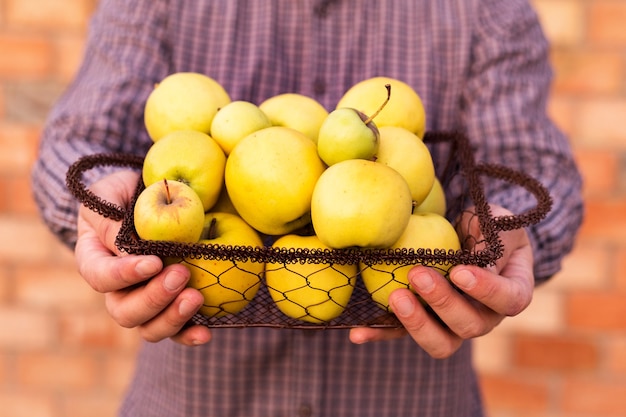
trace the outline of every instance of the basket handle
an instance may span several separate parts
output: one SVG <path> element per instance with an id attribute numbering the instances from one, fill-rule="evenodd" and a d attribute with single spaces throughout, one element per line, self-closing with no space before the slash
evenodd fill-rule
<path id="1" fill-rule="evenodd" d="M 524 188 L 534 196 L 537 202 L 536 206 L 520 214 L 512 215 L 497 216 L 492 219 L 498 231 L 507 231 L 522 228 L 536 224 L 542 220 L 552 210 L 553 201 L 548 191 L 539 181 L 527 174 L 498 164 L 492 164 L 482 163 L 475 165 L 474 169 L 476 173 L 503 180 L 515 185 L 518 185 Z"/>
<path id="2" fill-rule="evenodd" d="M 114 166 L 141 169 L 144 159 L 140 156 L 118 153 L 108 153 L 83 156 L 70 166 L 66 175 L 66 184 L 71 193 L 85 206 L 103 216 L 118 221 L 123 219 L 126 214 L 126 208 L 104 200 L 87 189 L 82 179 L 83 173 L 98 166 Z M 477 164 L 472 168 L 475 173 L 506 181 L 524 188 L 536 198 L 537 202 L 535 207 L 517 215 L 500 216 L 492 218 L 497 230 L 506 231 L 521 228 L 537 223 L 543 219 L 551 209 L 553 202 L 546 188 L 538 181 L 529 175 L 498 164 L 483 164 Z"/>
<path id="3" fill-rule="evenodd" d="M 87 189 L 83 181 L 83 173 L 98 166 L 114 166 L 141 169 L 144 157 L 119 153 L 108 153 L 84 156 L 79 159 L 70 166 L 66 175 L 66 184 L 70 192 L 85 206 L 103 216 L 116 221 L 122 220 L 126 214 L 126 208 L 104 200 Z"/>

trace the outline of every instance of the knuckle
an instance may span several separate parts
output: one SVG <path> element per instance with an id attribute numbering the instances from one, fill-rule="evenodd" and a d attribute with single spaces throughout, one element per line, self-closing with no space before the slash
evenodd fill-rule
<path id="1" fill-rule="evenodd" d="M 169 300 L 162 300 L 159 294 L 153 291 L 146 291 L 145 294 L 144 303 L 146 308 L 151 311 L 155 311 L 160 312 L 169 302 Z M 148 289 L 148 287 L 145 288 Z"/>
<path id="2" fill-rule="evenodd" d="M 432 358 L 439 359 L 444 359 L 448 358 L 454 354 L 458 350 L 461 345 L 462 341 L 456 340 L 451 340 L 447 343 L 443 343 L 439 344 L 431 349 L 429 353 Z"/>
<path id="3" fill-rule="evenodd" d="M 150 343 L 156 343 L 163 339 L 144 327 L 140 327 L 139 330 L 139 334 L 142 339 Z"/>
<path id="4" fill-rule="evenodd" d="M 436 310 L 442 310 L 440 311 L 446 310 L 453 305 L 454 301 L 453 297 L 450 293 L 444 292 L 428 299 L 424 297 L 429 306 Z"/>
<path id="5" fill-rule="evenodd" d="M 119 307 L 107 304 L 107 309 L 109 314 L 116 323 L 122 327 L 128 329 L 136 327 L 136 324 L 125 314 L 123 309 Z"/>
<path id="6" fill-rule="evenodd" d="M 469 339 L 487 334 L 491 330 L 491 326 L 488 325 L 485 321 L 481 320 L 469 320 L 455 332 L 461 339 Z"/>
<path id="7" fill-rule="evenodd" d="M 523 293 L 519 289 L 511 299 L 510 303 L 509 303 L 504 312 L 505 315 L 510 316 L 515 316 L 519 314 L 525 310 L 530 304 L 532 300 L 532 297 L 528 297 Z"/>

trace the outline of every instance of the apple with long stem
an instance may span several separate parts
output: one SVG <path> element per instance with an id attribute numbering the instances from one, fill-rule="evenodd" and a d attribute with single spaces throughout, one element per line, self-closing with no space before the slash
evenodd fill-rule
<path id="1" fill-rule="evenodd" d="M 204 210 L 202 202 L 194 190 L 182 182 L 164 179 L 147 187 L 139 194 L 134 207 L 134 225 L 139 238 L 146 240 L 156 240 L 195 243 L 200 239 L 204 225 Z"/>
<path id="2" fill-rule="evenodd" d="M 391 93 L 391 86 L 386 83 L 387 97 L 380 107 L 370 116 L 354 108 L 349 107 L 337 108 L 328 115 L 320 127 L 317 143 L 318 153 L 321 159 L 329 166 L 348 159 L 372 159 L 378 150 L 380 139 L 380 134 L 376 125 L 373 120 L 379 114 L 389 101 Z"/>

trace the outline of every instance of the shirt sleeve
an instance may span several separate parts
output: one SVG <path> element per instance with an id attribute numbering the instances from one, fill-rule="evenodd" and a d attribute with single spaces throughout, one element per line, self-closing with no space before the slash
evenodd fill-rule
<path id="1" fill-rule="evenodd" d="M 43 219 L 49 227 L 66 245 L 73 247 L 76 241 L 76 221 L 78 204 L 65 186 L 65 176 L 70 165 L 82 156 L 99 153 L 123 152 L 143 155 L 151 142 L 143 126 L 143 108 L 146 98 L 156 82 L 166 74 L 169 52 L 167 42 L 163 41 L 165 28 L 163 22 L 166 6 L 163 1 L 143 1 L 103 0 L 93 17 L 87 42 L 84 59 L 75 79 L 53 108 L 43 130 L 38 157 L 32 171 L 33 193 Z M 103 175 L 107 171 L 95 169 L 87 172 L 84 179 L 87 184 Z"/>
<path id="2" fill-rule="evenodd" d="M 547 116 L 546 106 L 552 75 L 549 59 L 549 46 L 540 26 L 536 13 L 525 0 L 506 1 L 482 1 L 475 24 L 471 63 L 468 80 L 462 99 L 462 116 L 473 144 L 477 161 L 504 165 L 527 174 L 539 180 L 548 190 L 554 202 L 553 208 L 544 220 L 528 229 L 535 256 L 535 276 L 538 283 L 555 274 L 560 268 L 562 258 L 572 249 L 575 236 L 582 220 L 583 208 L 581 193 L 581 177 L 574 160 L 568 140 Z M 520 187 L 486 179 L 487 200 L 520 214 L 536 205 L 536 201 Z"/>

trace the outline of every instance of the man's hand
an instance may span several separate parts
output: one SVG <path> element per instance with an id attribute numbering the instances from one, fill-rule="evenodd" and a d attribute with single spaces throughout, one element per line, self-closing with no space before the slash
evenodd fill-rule
<path id="1" fill-rule="evenodd" d="M 450 279 L 461 291 L 457 290 L 450 282 L 434 269 L 422 266 L 416 266 L 410 271 L 408 276 L 412 289 L 430 306 L 437 317 L 428 311 L 413 292 L 407 289 L 396 290 L 389 297 L 390 306 L 405 328 L 399 329 L 354 328 L 350 333 L 350 340 L 355 343 L 393 339 L 409 334 L 427 353 L 436 358 L 445 358 L 457 351 L 464 340 L 487 334 L 507 316 L 513 316 L 522 312 L 531 303 L 534 287 L 533 262 L 532 249 L 526 232 L 523 228 L 500 233 L 500 237 L 504 246 L 504 253 L 495 266 L 483 269 L 475 266 L 459 265 L 450 270 Z M 459 224 L 466 226 L 459 230 L 461 241 L 469 233 L 476 237 L 477 221 L 468 220 Z M 511 213 L 499 207 L 491 207 L 495 216 L 506 215 Z"/>
<path id="2" fill-rule="evenodd" d="M 182 265 L 172 265 L 165 268 L 158 256 L 142 256 L 121 254 L 114 243 L 122 223 L 110 220 L 82 206 L 79 210 L 78 223 L 78 238 L 75 250 L 75 258 L 81 275 L 91 287 L 105 295 L 106 308 L 111 316 L 119 325 L 129 328 L 137 327 L 141 336 L 147 341 L 154 342 L 170 337 L 177 342 L 188 345 L 196 345 L 208 342 L 211 337 L 210 331 L 204 326 L 183 327 L 202 305 L 203 297 L 199 292 L 186 286 L 189 279 L 189 271 Z M 105 200 L 123 207 L 129 207 L 138 179 L 138 174 L 130 171 L 121 171 L 104 178 L 93 185 L 90 190 Z"/>

